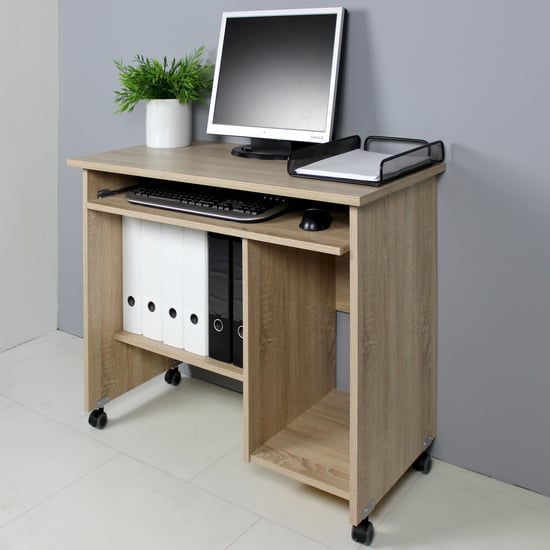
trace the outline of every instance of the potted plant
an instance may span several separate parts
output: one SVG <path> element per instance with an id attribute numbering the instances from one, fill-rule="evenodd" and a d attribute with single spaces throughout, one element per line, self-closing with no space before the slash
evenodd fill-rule
<path id="1" fill-rule="evenodd" d="M 193 53 L 178 60 L 174 58 L 170 63 L 166 57 L 162 60 L 136 55 L 132 64 L 126 65 L 120 59 L 114 62 L 119 74 L 121 89 L 115 92 L 115 101 L 119 106 L 115 113 L 132 112 L 139 101 L 146 101 L 146 144 L 151 147 L 182 147 L 190 144 L 192 140 L 191 106 L 193 102 L 203 101 L 211 91 L 214 65 L 202 64 L 200 59 L 204 48 L 200 47 Z"/>

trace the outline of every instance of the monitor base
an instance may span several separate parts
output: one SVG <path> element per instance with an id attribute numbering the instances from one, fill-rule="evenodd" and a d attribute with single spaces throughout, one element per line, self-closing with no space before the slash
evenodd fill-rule
<path id="1" fill-rule="evenodd" d="M 308 143 L 282 140 L 277 140 L 258 138 L 251 138 L 251 143 L 248 145 L 243 145 L 233 148 L 231 152 L 235 156 L 265 160 L 287 160 L 291 152 L 302 147 L 309 145 Z"/>

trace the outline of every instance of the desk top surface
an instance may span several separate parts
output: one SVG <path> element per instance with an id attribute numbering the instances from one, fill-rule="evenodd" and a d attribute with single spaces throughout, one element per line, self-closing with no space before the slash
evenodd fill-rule
<path id="1" fill-rule="evenodd" d="M 172 149 L 159 149 L 140 146 L 91 155 L 68 160 L 68 166 L 91 170 L 174 181 L 181 181 L 217 187 L 240 189 L 261 193 L 277 194 L 295 198 L 327 202 L 350 206 L 362 206 L 396 191 L 427 179 L 445 171 L 445 164 L 437 164 L 379 187 L 352 184 L 322 180 L 292 177 L 288 175 L 285 161 L 245 159 L 231 155 L 230 151 L 235 144 L 212 142 L 198 142 L 189 147 Z"/>

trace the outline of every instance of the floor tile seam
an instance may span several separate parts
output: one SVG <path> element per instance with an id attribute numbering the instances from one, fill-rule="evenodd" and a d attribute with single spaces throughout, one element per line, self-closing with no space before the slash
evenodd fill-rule
<path id="1" fill-rule="evenodd" d="M 43 352 L 51 350 L 53 348 L 48 348 L 48 350 L 42 350 L 32 354 L 15 360 L 11 360 L 7 362 L 4 364 L 0 364 L 0 373 L 2 369 L 8 369 L 16 366 L 27 361 L 31 360 L 38 355 Z M 6 352 L 1 352 L 4 353 Z"/>
<path id="2" fill-rule="evenodd" d="M 191 483 L 191 479 L 195 477 L 187 479 L 179 476 L 172 472 L 166 470 L 141 458 L 135 456 L 127 452 L 119 451 L 119 455 L 125 457 L 166 476 L 174 480 L 184 484 L 190 488 L 197 490 L 207 495 L 241 510 L 252 514 L 255 516 L 260 517 L 257 511 L 251 510 L 209 491 L 195 484 Z"/>
<path id="3" fill-rule="evenodd" d="M 84 422 L 84 419 L 89 417 L 89 412 L 83 411 L 81 415 L 65 421 L 59 419 L 29 405 L 21 402 L 4 394 L 0 393 L 4 397 L 10 401 L 7 405 L 15 404 L 59 425 L 70 430 L 75 433 L 102 445 L 115 451 L 124 454 L 122 450 L 109 443 L 99 440 L 88 432 L 81 431 L 76 424 L 80 421 Z M 93 428 L 94 433 L 99 428 Z"/>
<path id="4" fill-rule="evenodd" d="M 94 436 L 94 432 L 98 430 L 98 428 L 91 428 L 87 431 L 81 431 L 77 425 L 73 425 L 76 421 L 72 421 L 71 424 L 65 426 L 74 433 L 83 437 L 90 441 L 98 444 L 104 446 L 104 447 L 113 451 L 119 455 L 135 460 L 145 465 L 150 466 L 164 473 L 170 473 L 153 465 L 117 447 L 112 443 L 101 440 Z"/>
<path id="5" fill-rule="evenodd" d="M 118 454 L 114 454 L 91 468 L 74 479 L 62 487 L 54 491 L 50 494 L 34 504 L 2 525 L 0 525 L 0 533 L 3 528 L 20 519 L 58 496 L 62 493 L 91 475 L 108 464 L 110 462 L 117 458 Z"/>
<path id="6" fill-rule="evenodd" d="M 254 510 L 233 501 L 228 498 L 215 493 L 198 485 L 191 483 L 187 482 L 187 484 L 193 488 L 201 491 L 208 495 L 240 509 L 256 516 L 259 518 L 262 517 L 257 510 Z"/>
<path id="7" fill-rule="evenodd" d="M 40 338 L 44 338 L 57 332 L 63 332 L 63 334 L 70 336 L 71 340 L 67 342 L 59 342 L 51 345 L 44 348 L 31 353 L 31 354 L 22 358 L 12 361 L 7 362 L 5 365 L 0 365 L 0 368 L 4 368 L 11 367 L 24 362 L 28 361 L 37 356 L 70 343 L 74 343 L 73 339 L 77 339 L 78 337 L 62 331 L 56 330 L 33 339 L 22 343 L 5 350 L 0 353 L 0 356 L 11 351 L 12 350 L 29 345 L 36 340 Z"/>
<path id="8" fill-rule="evenodd" d="M 37 413 L 40 414 L 35 410 L 20 402 L 12 397 L 10 397 L 4 393 L 0 394 L 10 401 L 9 405 L 17 405 L 21 407 Z"/>
<path id="9" fill-rule="evenodd" d="M 19 406 L 45 419 L 50 421 L 59 426 L 63 427 L 80 434 L 81 435 L 85 435 L 80 432 L 71 426 L 77 421 L 85 416 L 84 413 L 81 417 L 72 419 L 67 421 L 63 421 L 56 418 L 47 414 L 40 410 L 5 395 L 6 394 L 1 394 L 5 397 L 12 402 L 7 406 L 14 404 Z"/>
<path id="10" fill-rule="evenodd" d="M 262 516 L 258 515 L 253 523 L 241 533 L 237 536 L 229 543 L 225 546 L 223 550 L 230 550 L 233 545 L 238 541 L 252 529 L 262 520 Z"/>
<path id="11" fill-rule="evenodd" d="M 210 492 L 196 485 L 190 483 L 189 481 L 144 460 L 134 456 L 126 452 L 119 450 L 92 437 L 88 436 L 92 440 L 114 451 L 114 454 L 92 468 L 77 478 L 34 505 L 5 524 L 6 525 L 18 518 L 23 516 L 35 508 L 46 502 L 70 487 L 84 479 L 99 469 L 118 458 L 125 457 L 179 482 L 184 484 L 190 488 L 194 489 L 243 511 L 251 514 L 257 518 L 255 522 L 261 517 L 256 511 L 250 510 Z M 73 430 L 78 434 L 83 435 L 77 430 Z"/>
<path id="12" fill-rule="evenodd" d="M 159 472 L 170 476 L 177 480 L 182 481 L 195 488 L 200 488 L 199 486 L 192 483 L 193 479 L 217 463 L 228 454 L 233 451 L 238 447 L 242 446 L 242 442 L 240 442 L 225 452 L 204 468 L 201 471 L 189 478 L 181 477 L 152 463 L 129 452 L 115 446 L 115 444 L 103 441 L 94 436 L 92 431 L 88 432 L 81 431 L 77 426 L 73 426 L 75 420 L 69 425 L 64 425 L 62 422 L 61 425 L 67 428 L 76 434 L 80 435 L 113 451 L 120 455 L 136 461 L 139 463 L 152 468 Z M 92 430 L 97 432 L 97 427 Z"/>
<path id="13" fill-rule="evenodd" d="M 11 402 L 7 405 L 16 405 L 24 409 L 40 416 L 41 417 L 51 421 L 57 424 L 63 425 L 63 423 L 57 419 L 51 417 L 43 413 L 43 412 L 32 407 L 27 404 L 23 403 L 16 399 L 5 394 L 0 394 Z"/>
<path id="14" fill-rule="evenodd" d="M 239 535 L 227 546 L 222 550 L 231 550 L 232 547 L 249 532 L 255 527 L 257 526 L 259 522 L 263 520 L 268 522 L 278 527 L 294 534 L 300 537 L 308 540 L 316 544 L 321 546 L 327 550 L 338 550 L 334 547 L 326 544 L 309 536 L 295 530 L 287 526 L 262 515 L 259 515 L 257 519 L 244 531 Z M 360 546 L 357 547 L 359 550 Z"/>
<path id="15" fill-rule="evenodd" d="M 315 538 L 310 535 L 308 535 L 278 521 L 276 521 L 268 517 L 262 515 L 260 519 L 263 519 L 275 525 L 310 541 L 322 546 L 328 550 L 339 550 L 335 547 L 327 544 Z M 363 547 L 363 545 L 358 545 L 357 547 L 358 549 Z M 351 531 L 351 524 L 350 529 Z"/>
<path id="16" fill-rule="evenodd" d="M 220 455 L 212 462 L 206 466 L 201 470 L 192 476 L 188 481 L 190 484 L 194 485 L 193 483 L 195 479 L 217 464 L 231 453 L 235 451 L 236 449 L 241 448 L 242 450 L 243 445 L 243 441 L 241 440 L 227 451 Z"/>
<path id="17" fill-rule="evenodd" d="M 400 497 L 396 499 L 392 506 L 380 517 L 376 519 L 376 524 L 381 526 L 388 516 L 394 511 L 398 504 L 402 502 L 405 497 L 412 489 L 424 475 L 420 473 L 413 474 L 414 478 L 407 488 L 404 489 Z"/>
<path id="18" fill-rule="evenodd" d="M 197 490 L 207 495 L 232 506 L 260 518 L 261 516 L 257 511 L 251 510 L 241 505 L 208 490 L 192 482 L 199 474 L 195 475 L 188 479 L 179 476 L 158 466 L 124 451 L 116 449 L 106 444 L 104 445 L 117 451 L 117 456 L 122 456 L 134 461 L 142 465 L 152 469 L 179 482 L 184 484 L 192 489 Z M 207 469 L 212 466 L 231 452 L 235 450 L 238 446 L 234 446 L 222 456 L 202 471 L 203 472 Z"/>
<path id="19" fill-rule="evenodd" d="M 225 503 L 240 510 L 248 513 L 253 515 L 259 519 L 263 517 L 265 519 L 272 521 L 268 518 L 261 515 L 258 511 L 245 506 L 230 499 L 226 497 L 222 496 L 200 486 L 186 482 L 192 488 L 200 491 L 207 495 Z"/>
<path id="20" fill-rule="evenodd" d="M 0 397 L 2 397 L 6 399 L 7 401 L 4 405 L 0 405 L 0 410 L 1 410 L 10 406 L 14 404 L 16 404 L 15 401 L 4 394 L 0 392 Z"/>
<path id="21" fill-rule="evenodd" d="M 339 550 L 332 546 L 328 546 L 327 544 L 304 533 L 300 532 L 289 526 L 281 523 L 268 516 L 261 514 L 256 510 L 250 508 L 202 487 L 194 484 L 189 484 L 193 487 L 200 490 L 205 493 L 230 505 L 257 516 L 257 521 L 253 524 L 255 525 L 262 519 L 266 520 L 275 525 L 311 541 L 324 547 L 328 550 Z M 236 539 L 230 544 L 234 544 L 246 533 L 244 532 Z M 362 548 L 362 545 L 358 545 L 357 549 Z M 224 550 L 230 550 L 230 546 L 228 548 Z"/>
<path id="22" fill-rule="evenodd" d="M 263 519 L 278 526 L 294 533 L 310 540 L 327 548 L 327 550 L 338 550 L 333 547 L 325 544 L 325 543 L 315 539 L 288 526 L 280 523 L 269 517 L 259 513 L 258 511 L 242 505 L 228 498 L 215 493 L 196 484 L 195 480 L 200 474 L 192 477 L 188 482 L 189 485 L 196 489 L 198 489 L 205 493 L 230 505 L 237 507 L 242 510 L 257 516 L 258 518 L 254 525 L 260 520 Z M 234 451 L 237 447 L 232 448 L 226 455 Z M 220 457 L 216 462 L 211 465 L 212 466 L 225 457 Z M 234 541 L 230 544 L 234 544 L 244 533 Z M 205 472 L 210 466 L 202 471 Z"/>

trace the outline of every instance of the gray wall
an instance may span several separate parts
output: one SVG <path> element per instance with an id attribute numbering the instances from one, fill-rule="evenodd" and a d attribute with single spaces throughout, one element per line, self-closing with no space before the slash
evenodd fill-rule
<path id="1" fill-rule="evenodd" d="M 53 331 L 57 328 L 58 282 L 57 184 L 58 180 L 58 30 L 58 0 L 26 0 L 22 2 L 3 2 L 0 19 L 0 48 L 5 54 L 2 64 L 0 104 L 0 352 Z"/>
<path id="2" fill-rule="evenodd" d="M 445 140 L 449 169 L 439 182 L 439 433 L 433 454 L 450 462 L 550 495 L 550 409 L 547 396 L 550 385 L 550 184 L 543 162 L 548 158 L 550 77 L 548 67 L 550 5 L 542 0 L 503 1 L 495 0 L 396 0 L 392 1 L 346 0 L 349 15 L 338 136 L 356 133 L 398 135 Z M 81 246 L 80 173 L 64 166 L 66 157 L 144 143 L 144 111 L 114 118 L 113 91 L 117 85 L 112 59 L 142 53 L 153 56 L 180 55 L 203 43 L 213 59 L 222 10 L 285 7 L 288 1 L 215 1 L 194 3 L 159 0 L 154 3 L 132 0 L 85 2 L 81 0 L 60 0 L 61 57 L 60 170 L 60 329 L 81 334 Z M 196 111 L 196 137 L 205 137 L 206 109 Z M 333 1 L 295 2 L 296 6 L 332 5 Z"/>

